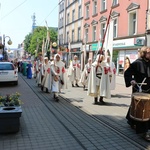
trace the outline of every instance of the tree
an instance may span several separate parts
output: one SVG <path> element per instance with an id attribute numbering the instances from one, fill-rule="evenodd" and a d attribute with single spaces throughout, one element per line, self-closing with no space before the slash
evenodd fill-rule
<path id="1" fill-rule="evenodd" d="M 29 52 L 30 43 L 32 36 L 32 34 L 30 32 L 29 34 L 25 36 L 24 45 L 24 50 L 28 52 Z"/>
<path id="2" fill-rule="evenodd" d="M 42 52 L 43 37 L 45 41 L 47 37 L 47 28 L 45 27 L 37 27 L 32 34 L 30 32 L 30 34 L 26 36 L 25 41 L 25 50 L 33 55 L 34 53 L 35 55 L 35 51 L 37 48 L 37 43 L 38 45 L 38 52 L 36 53 Z M 50 33 L 50 42 L 57 42 L 57 31 L 54 29 L 53 28 L 49 28 L 49 30 L 48 30 Z M 49 48 L 50 48 L 50 45 L 46 46 Z"/>

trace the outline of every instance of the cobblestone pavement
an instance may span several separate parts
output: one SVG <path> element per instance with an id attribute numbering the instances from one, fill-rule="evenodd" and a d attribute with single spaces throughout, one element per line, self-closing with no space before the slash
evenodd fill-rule
<path id="1" fill-rule="evenodd" d="M 125 89 L 123 82 L 122 77 L 117 77 L 117 86 L 115 91 L 112 91 L 112 99 L 106 100 L 106 105 L 101 106 L 97 105 L 93 105 L 93 99 L 85 94 L 87 92 L 82 90 L 82 87 L 76 88 L 72 88 L 68 82 L 68 89 L 62 91 L 60 101 L 59 103 L 55 102 L 52 97 L 52 94 L 41 92 L 40 87 L 37 87 L 34 79 L 28 79 L 20 74 L 18 86 L 0 86 L 0 93 L 5 94 L 11 93 L 16 91 L 21 93 L 21 98 L 24 104 L 22 106 L 23 111 L 22 115 L 20 119 L 20 129 L 18 133 L 10 134 L 0 134 L 0 150 L 68 150 L 98 150 L 113 150 L 128 149 L 126 150 L 150 149 L 149 144 L 143 140 L 140 136 L 136 135 L 134 130 L 130 129 L 126 122 L 125 117 L 128 108 L 130 103 L 130 95 L 131 89 Z"/>

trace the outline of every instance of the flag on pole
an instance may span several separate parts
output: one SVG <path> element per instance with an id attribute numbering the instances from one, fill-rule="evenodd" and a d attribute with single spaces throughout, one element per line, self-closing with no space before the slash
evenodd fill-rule
<path id="1" fill-rule="evenodd" d="M 47 33 L 45 46 L 46 52 L 47 52 L 49 44 L 50 44 L 50 33 L 47 22 L 45 19 L 47 31 Z"/>
<path id="2" fill-rule="evenodd" d="M 111 58 L 110 57 L 111 60 L 109 61 L 112 61 L 113 49 L 113 27 L 114 21 L 112 18 L 111 21 L 110 21 L 106 35 L 106 39 L 104 43 L 105 55 L 106 57 L 107 53 L 107 50 L 109 50 Z"/>
<path id="3" fill-rule="evenodd" d="M 44 58 L 45 54 L 45 41 L 43 36 L 42 50 L 42 55 Z"/>
<path id="4" fill-rule="evenodd" d="M 108 29 L 111 17 L 112 10 L 112 6 L 111 8 L 107 22 L 106 27 L 102 41 L 102 43 L 101 47 L 99 51 L 100 54 L 103 53 L 103 48 L 105 41 L 106 34 Z M 112 4 L 113 4 L 113 3 L 112 2 Z"/>
<path id="5" fill-rule="evenodd" d="M 100 49 L 101 37 L 101 33 L 99 29 L 99 37 L 97 47 L 97 53 L 98 53 Z"/>

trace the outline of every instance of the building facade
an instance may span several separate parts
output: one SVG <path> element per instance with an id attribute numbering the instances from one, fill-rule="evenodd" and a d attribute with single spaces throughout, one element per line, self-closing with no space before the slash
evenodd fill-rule
<path id="1" fill-rule="evenodd" d="M 59 43 L 69 48 L 72 53 L 79 55 L 82 63 L 84 58 L 82 55 L 84 50 L 86 53 L 86 62 L 89 57 L 95 59 L 96 56 L 103 43 L 101 42 L 105 41 L 103 47 L 105 50 L 107 43 L 106 45 L 107 38 L 106 40 L 105 34 L 109 18 L 113 22 L 111 30 L 113 30 L 112 45 L 112 59 L 115 63 L 117 68 L 117 73 L 122 74 L 124 70 L 124 60 L 127 55 L 132 63 L 138 56 L 138 49 L 145 45 L 149 43 L 150 44 L 149 40 L 150 34 L 149 0 L 142 1 L 140 0 L 82 0 L 84 1 L 78 0 L 64 0 L 59 3 L 64 2 L 64 10 L 59 12 L 59 16 L 63 13 L 63 20 L 62 27 L 59 27 Z M 60 16 L 59 18 L 59 26 L 61 21 Z M 107 30 L 109 31 L 109 27 Z"/>
<path id="2" fill-rule="evenodd" d="M 82 0 L 61 0 L 59 4 L 59 26 L 58 34 L 59 46 L 59 52 L 62 56 L 62 59 L 68 64 L 70 59 L 72 59 L 74 55 L 77 55 L 81 61 L 82 46 L 83 32 L 83 4 Z"/>
<path id="3" fill-rule="evenodd" d="M 80 58 L 78 59 L 81 60 L 82 45 L 83 37 L 83 1 L 81 0 L 61 0 L 59 4 L 59 23 L 58 34 L 59 52 L 62 56 L 62 59 L 68 64 L 69 64 L 69 60 L 73 58 L 74 55 L 76 55 Z"/>
<path id="4" fill-rule="evenodd" d="M 116 65 L 118 74 L 123 73 L 124 69 L 124 60 L 127 55 L 132 62 L 138 57 L 137 53 L 139 48 L 146 44 L 145 43 L 146 21 L 146 15 L 148 3 L 147 1 L 133 0 L 124 0 L 126 1 L 118 0 L 85 0 L 84 3 L 84 34 L 86 38 L 86 50 L 88 54 L 87 56 L 91 57 L 91 58 L 95 59 L 97 52 L 100 48 L 101 47 L 105 32 L 108 21 L 109 15 L 111 15 L 110 21 L 111 19 L 113 22 L 113 58 L 112 58 Z M 107 39 L 105 37 L 105 43 Z"/>

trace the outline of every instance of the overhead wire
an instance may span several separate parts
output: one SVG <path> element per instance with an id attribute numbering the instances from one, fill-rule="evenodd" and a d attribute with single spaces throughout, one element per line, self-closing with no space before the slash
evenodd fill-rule
<path id="1" fill-rule="evenodd" d="M 26 2 L 28 0 L 26 0 L 24 1 L 16 7 L 13 9 L 11 11 L 1 18 L 1 20 L 5 19 L 5 18 L 18 8 Z"/>
<path id="2" fill-rule="evenodd" d="M 45 23 L 45 21 L 56 8 L 58 7 L 59 3 L 50 11 L 50 12 L 40 24 L 41 25 L 44 21 Z"/>

